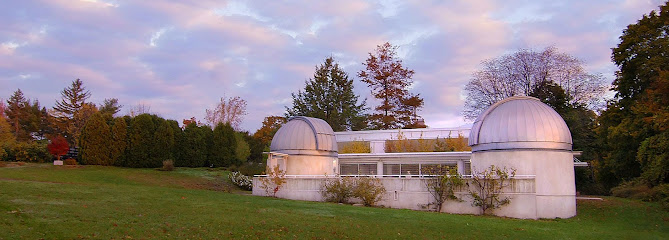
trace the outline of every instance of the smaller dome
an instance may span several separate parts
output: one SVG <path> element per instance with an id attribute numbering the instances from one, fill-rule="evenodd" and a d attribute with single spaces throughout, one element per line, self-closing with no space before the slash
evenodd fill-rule
<path id="1" fill-rule="evenodd" d="M 325 154 L 330 155 L 337 155 L 337 142 L 333 131 L 330 125 L 322 119 L 299 116 L 289 118 L 287 123 L 282 126 L 276 133 L 273 138 L 270 147 L 270 151 L 275 152 L 279 152 L 289 154 L 304 154 L 308 155 L 312 154 L 321 155 Z"/>
<path id="2" fill-rule="evenodd" d="M 478 117 L 474 123 L 470 132 L 469 143 L 473 152 L 489 150 L 520 149 L 541 149 L 572 150 L 572 140 L 570 131 L 563 119 L 556 111 L 536 98 L 524 96 L 517 96 L 505 99 L 494 104 Z"/>

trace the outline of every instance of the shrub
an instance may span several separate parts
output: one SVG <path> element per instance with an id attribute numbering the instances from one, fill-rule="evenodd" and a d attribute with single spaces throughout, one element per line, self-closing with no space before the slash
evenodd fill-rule
<path id="1" fill-rule="evenodd" d="M 69 159 L 64 160 L 64 165 L 77 165 L 77 161 L 76 160 L 72 158 L 67 158 Z"/>
<path id="2" fill-rule="evenodd" d="M 350 177 L 339 177 L 341 178 L 326 179 L 321 187 L 321 194 L 324 200 L 328 202 L 341 203 L 348 203 L 350 198 L 353 197 L 353 193 L 355 186 L 355 180 Z"/>
<path id="3" fill-rule="evenodd" d="M 167 159 L 169 160 L 165 160 L 161 163 L 163 164 L 162 169 L 164 171 L 172 171 L 176 168 L 174 166 L 174 162 L 175 161 Z"/>
<path id="4" fill-rule="evenodd" d="M 456 169 L 448 166 L 437 165 L 435 166 L 423 167 L 422 172 L 428 176 L 423 178 L 422 181 L 432 196 L 434 200 L 432 204 L 436 205 L 436 211 L 440 212 L 443 204 L 446 200 L 463 201 L 454 194 L 455 189 L 464 185 L 464 182 Z"/>
<path id="5" fill-rule="evenodd" d="M 65 138 L 61 136 L 56 136 L 50 140 L 50 142 L 47 146 L 48 152 L 55 156 L 56 156 L 58 160 L 60 160 L 61 156 L 67 154 L 68 150 L 69 150 L 69 146 Z"/>
<path id="6" fill-rule="evenodd" d="M 355 186 L 353 191 L 353 195 L 361 200 L 365 206 L 373 206 L 381 200 L 386 191 L 385 187 L 381 183 L 380 179 L 376 178 L 368 177 L 361 177 L 356 180 Z"/>
<path id="7" fill-rule="evenodd" d="M 259 175 L 262 174 L 266 167 L 264 163 L 259 163 L 247 162 L 239 167 L 238 169 L 241 174 L 251 177 L 255 175 Z"/>
<path id="8" fill-rule="evenodd" d="M 371 151 L 370 147 L 370 143 L 368 142 L 356 140 L 357 141 L 354 141 L 342 143 L 341 149 L 340 149 L 339 153 L 345 154 L 346 153 L 370 153 Z"/>
<path id="9" fill-rule="evenodd" d="M 492 165 L 482 172 L 473 172 L 472 175 L 471 182 L 475 190 L 469 190 L 469 194 L 474 199 L 471 206 L 478 206 L 482 210 L 483 214 L 487 214 L 491 210 L 499 208 L 510 203 L 510 199 L 506 197 L 503 198 L 500 196 L 504 187 L 510 185 L 512 179 L 515 175 L 516 170 L 512 168 L 510 173 L 506 167 L 500 168 L 494 165 Z"/>
<path id="10" fill-rule="evenodd" d="M 247 190 L 252 190 L 252 178 L 245 175 L 239 172 L 231 172 L 228 176 L 232 183 L 242 189 Z"/>
<path id="11" fill-rule="evenodd" d="M 276 197 L 277 192 L 281 189 L 282 185 L 286 183 L 285 176 L 285 171 L 281 170 L 277 164 L 275 167 L 269 169 L 266 177 L 259 178 L 261 184 L 260 188 L 265 190 L 265 193 L 269 196 Z"/>

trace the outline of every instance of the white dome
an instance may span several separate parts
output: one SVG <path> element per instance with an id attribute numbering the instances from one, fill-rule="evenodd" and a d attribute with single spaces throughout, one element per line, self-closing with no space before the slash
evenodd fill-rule
<path id="1" fill-rule="evenodd" d="M 472 148 L 472 152 L 490 150 L 519 149 L 541 149 L 572 150 L 572 141 L 571 134 L 566 124 L 559 114 L 549 106 L 543 103 L 538 99 L 532 97 L 520 96 L 505 99 L 496 103 L 490 107 L 482 114 L 477 118 L 472 127 L 469 138 L 469 144 Z"/>
<path id="2" fill-rule="evenodd" d="M 321 155 L 325 154 L 330 155 L 337 155 L 337 142 L 333 131 L 330 125 L 322 119 L 298 116 L 292 117 L 275 134 L 271 142 L 270 151 L 275 152 L 279 152 L 289 154 L 304 154 L 309 155 L 314 154 Z"/>

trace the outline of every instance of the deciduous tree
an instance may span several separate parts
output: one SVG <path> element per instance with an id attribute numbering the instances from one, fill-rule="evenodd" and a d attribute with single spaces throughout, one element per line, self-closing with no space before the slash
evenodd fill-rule
<path id="1" fill-rule="evenodd" d="M 403 66 L 401 60 L 397 58 L 397 47 L 387 42 L 382 45 L 378 45 L 375 53 L 369 53 L 369 57 L 363 65 L 365 65 L 365 70 L 361 70 L 358 74 L 362 81 L 370 87 L 373 96 L 381 101 L 381 104 L 375 108 L 375 113 L 370 116 L 370 122 L 375 129 L 389 129 L 402 128 L 410 125 L 420 117 L 416 114 L 423 105 L 423 99 L 418 95 L 414 95 L 409 92 L 409 88 L 413 82 L 411 78 L 415 72 Z"/>
<path id="2" fill-rule="evenodd" d="M 264 118 L 262 125 L 254 134 L 254 138 L 259 139 L 261 143 L 265 146 L 269 146 L 274 135 L 282 125 L 287 121 L 285 117 L 279 116 L 269 116 Z"/>
<path id="3" fill-rule="evenodd" d="M 353 81 L 332 57 L 328 57 L 323 64 L 317 66 L 314 74 L 312 78 L 305 82 L 305 87 L 304 91 L 300 91 L 296 94 L 292 94 L 293 102 L 292 107 L 286 109 L 286 113 L 287 117 L 296 116 L 304 116 L 322 119 L 328 123 L 335 131 L 360 130 L 366 127 L 365 101 L 358 103 L 358 97 L 353 90 Z"/>
<path id="4" fill-rule="evenodd" d="M 669 127 L 669 68 L 669 16 L 669 1 L 657 11 L 652 11 L 637 22 L 628 26 L 623 32 L 617 47 L 613 49 L 612 59 L 619 68 L 613 83 L 613 88 L 616 92 L 616 98 L 611 102 L 599 118 L 598 135 L 602 151 L 596 163 L 598 178 L 606 183 L 609 188 L 623 181 L 642 176 L 641 180 L 651 186 L 669 182 L 666 177 L 669 167 L 666 155 L 667 150 L 656 147 L 669 145 L 665 142 L 668 138 L 665 134 Z"/>
<path id="5" fill-rule="evenodd" d="M 469 119 L 474 119 L 491 105 L 499 101 L 512 96 L 529 96 L 539 88 L 548 84 L 554 84 L 564 89 L 569 105 L 581 105 L 593 110 L 601 108 L 603 96 L 606 87 L 601 76 L 587 73 L 583 67 L 583 62 L 575 57 L 559 52 L 555 47 L 549 47 L 541 51 L 522 49 L 514 53 L 483 61 L 481 69 L 473 73 L 472 78 L 465 88 L 466 96 L 464 116 Z"/>
<path id="6" fill-rule="evenodd" d="M 217 126 L 220 123 L 225 123 L 229 124 L 236 130 L 240 130 L 240 125 L 242 122 L 245 115 L 247 114 L 246 109 L 247 103 L 245 100 L 238 96 L 227 98 L 224 95 L 214 109 L 206 109 L 206 114 L 205 118 L 208 123 L 213 127 Z"/>
<path id="7" fill-rule="evenodd" d="M 56 156 L 59 161 L 61 156 L 67 154 L 68 150 L 69 150 L 69 146 L 66 140 L 66 139 L 61 136 L 56 136 L 50 140 L 50 142 L 47 146 L 48 152 L 55 156 Z"/>

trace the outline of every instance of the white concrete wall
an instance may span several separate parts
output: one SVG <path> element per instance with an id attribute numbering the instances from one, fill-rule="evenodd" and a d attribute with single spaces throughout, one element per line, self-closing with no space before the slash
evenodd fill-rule
<path id="1" fill-rule="evenodd" d="M 338 157 L 322 156 L 296 155 L 291 155 L 289 156 L 283 156 L 280 158 L 268 158 L 267 163 L 268 167 L 273 168 L 277 164 L 281 165 L 280 169 L 286 171 L 286 175 L 314 175 L 331 176 L 335 175 L 338 167 Z"/>
<path id="2" fill-rule="evenodd" d="M 378 204 L 386 207 L 419 210 L 429 210 L 427 205 L 434 201 L 431 195 L 428 191 L 422 179 L 418 178 L 380 178 L 382 183 L 387 191 L 383 199 Z M 518 218 L 537 219 L 536 211 L 534 179 L 516 179 L 513 184 L 506 188 L 504 192 L 514 192 L 503 195 L 509 196 L 511 200 L 510 204 L 491 212 L 495 215 Z M 323 201 L 320 190 L 326 178 L 287 178 L 286 183 L 277 193 L 277 197 L 296 200 L 317 201 Z M 442 207 L 442 212 L 460 214 L 482 214 L 480 209 L 471 205 L 472 200 L 468 193 L 468 189 L 464 187 L 456 192 L 457 196 L 464 200 L 463 202 L 451 201 L 446 201 Z M 255 177 L 253 180 L 253 195 L 263 196 L 267 196 L 264 190 L 259 187 L 261 184 L 259 178 Z M 428 207 L 434 210 L 434 206 Z"/>
<path id="3" fill-rule="evenodd" d="M 566 151 L 536 150 L 512 150 L 507 151 L 498 151 L 476 152 L 472 153 L 471 165 L 473 171 L 482 171 L 491 165 L 495 165 L 501 167 L 513 168 L 517 170 L 516 175 L 535 175 L 536 183 L 536 216 L 539 218 L 568 218 L 576 215 L 575 185 L 573 159 L 573 153 Z"/>

